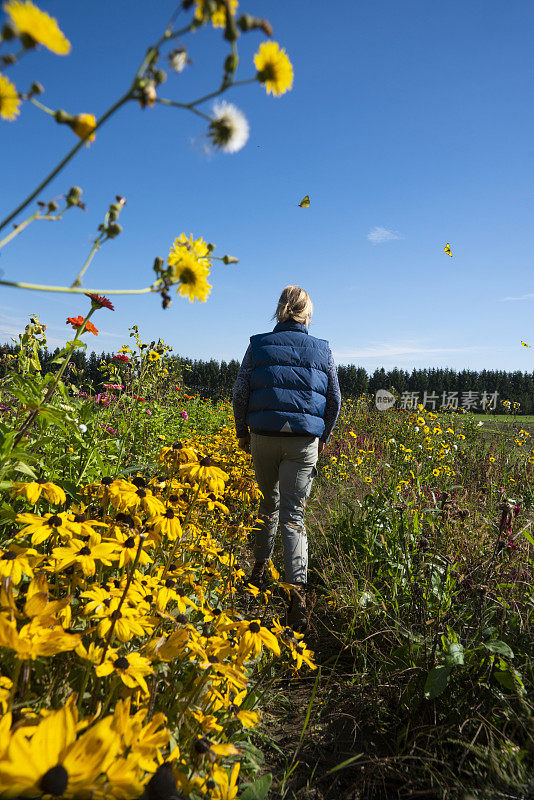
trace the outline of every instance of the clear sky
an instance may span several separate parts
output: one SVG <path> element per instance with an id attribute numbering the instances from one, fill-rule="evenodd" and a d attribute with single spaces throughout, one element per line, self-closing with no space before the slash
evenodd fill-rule
<path id="1" fill-rule="evenodd" d="M 151 283 L 154 256 L 166 257 L 174 237 L 184 231 L 216 243 L 219 256 L 229 253 L 241 259 L 237 265 L 213 267 L 213 292 L 205 305 L 176 297 L 165 312 L 157 295 L 115 297 L 116 312 L 103 310 L 94 317 L 100 337 L 86 336 L 91 348 L 109 351 L 128 341 L 128 326 L 137 322 L 146 341 L 162 336 L 179 354 L 201 358 L 242 358 L 250 334 L 269 329 L 276 300 L 284 284 L 299 283 L 310 292 L 316 309 L 311 333 L 330 340 L 336 360 L 373 370 L 376 366 L 534 369 L 534 351 L 521 346 L 520 339 L 534 345 L 534 274 L 532 268 L 534 133 L 534 5 L 528 0 L 450 0 L 445 4 L 420 0 L 344 0 L 331 4 L 313 0 L 252 0 L 239 8 L 271 19 L 277 41 L 286 48 L 295 69 L 294 89 L 275 99 L 258 84 L 232 89 L 226 96 L 246 113 L 252 131 L 246 147 L 234 155 L 204 153 L 205 122 L 187 112 L 157 106 L 143 110 L 134 102 L 122 109 L 41 196 L 45 201 L 76 184 L 83 188 L 87 212 L 72 210 L 61 223 L 37 223 L 2 251 L 0 266 L 4 279 L 69 285 L 88 253 L 96 228 L 117 192 L 128 199 L 120 220 L 125 231 L 98 254 L 85 283 L 94 288 L 137 288 Z M 43 50 L 29 54 L 8 73 L 21 91 L 37 79 L 45 86 L 44 104 L 73 112 L 102 113 L 125 90 L 149 43 L 158 38 L 176 4 L 171 1 L 41 0 L 40 6 L 55 16 L 74 47 L 70 56 L 60 57 Z M 0 122 L 0 217 L 4 217 L 74 144 L 74 133 L 27 103 L 16 122 Z M 86 298 L 28 292 L 0 287 L 0 342 L 21 329 L 31 312 L 47 322 L 52 346 L 65 341 L 65 318 L 86 311 Z M 226 49 L 220 32 L 207 28 L 184 40 L 193 63 L 180 75 L 170 74 L 159 95 L 187 102 L 217 86 Z M 254 75 L 252 57 L 264 35 L 254 32 L 241 37 L 238 79 Z M 312 199 L 309 210 L 296 206 L 305 193 Z M 449 240 L 454 258 L 442 251 Z"/>

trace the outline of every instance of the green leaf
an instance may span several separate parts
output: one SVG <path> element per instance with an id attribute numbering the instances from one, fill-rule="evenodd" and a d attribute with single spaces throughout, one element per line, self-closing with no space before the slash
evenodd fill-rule
<path id="1" fill-rule="evenodd" d="M 240 795 L 240 800 L 264 800 L 268 793 L 272 782 L 272 774 L 268 773 L 252 783 L 247 784 L 243 787 L 243 791 Z"/>
<path id="2" fill-rule="evenodd" d="M 445 656 L 445 664 L 448 668 L 452 668 L 454 666 L 459 666 L 464 664 L 464 648 L 460 643 L 456 642 L 451 642 L 448 647 Z"/>
<path id="3" fill-rule="evenodd" d="M 21 473 L 26 475 L 36 481 L 37 476 L 33 469 L 31 469 L 28 465 L 24 463 L 19 461 L 13 465 L 13 470 Z"/>
<path id="4" fill-rule="evenodd" d="M 424 688 L 425 698 L 429 700 L 434 699 L 443 693 L 448 683 L 451 670 L 447 665 L 441 665 L 431 669 L 427 677 Z"/>
<path id="5" fill-rule="evenodd" d="M 492 653 L 496 653 L 500 655 L 510 659 L 514 658 L 514 654 L 511 648 L 505 643 L 501 641 L 491 641 L 484 643 L 484 647 Z"/>

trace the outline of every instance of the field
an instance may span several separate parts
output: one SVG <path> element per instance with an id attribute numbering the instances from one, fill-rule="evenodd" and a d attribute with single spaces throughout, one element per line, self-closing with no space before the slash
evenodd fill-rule
<path id="1" fill-rule="evenodd" d="M 533 442 L 524 420 L 488 422 L 469 415 L 436 414 L 422 410 L 377 412 L 371 397 L 345 402 L 334 434 L 322 457 L 308 511 L 311 567 L 308 590 L 311 626 L 303 639 L 284 627 L 287 589 L 277 569 L 283 560 L 275 553 L 269 590 L 261 593 L 246 584 L 258 495 L 249 458 L 236 448 L 229 403 L 205 401 L 187 391 L 161 345 L 147 346 L 134 328 L 132 342 L 103 365 L 109 381 L 105 394 L 79 392 L 58 379 L 55 394 L 35 412 L 31 397 L 44 380 L 28 358 L 32 344 L 26 340 L 2 385 L 3 501 L 1 508 L 0 701 L 3 709 L 0 790 L 40 796 L 51 785 L 57 796 L 72 797 L 92 785 L 103 798 L 172 797 L 176 786 L 190 798 L 324 798 L 459 797 L 526 798 L 532 790 L 532 664 Z M 42 737 L 56 737 L 62 747 L 38 754 Z M 171 794 L 149 794 L 165 780 Z"/>

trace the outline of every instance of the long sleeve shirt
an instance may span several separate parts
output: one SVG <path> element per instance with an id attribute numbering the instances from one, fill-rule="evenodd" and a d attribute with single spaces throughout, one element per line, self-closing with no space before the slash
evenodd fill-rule
<path id="1" fill-rule="evenodd" d="M 244 357 L 234 386 L 233 397 L 233 409 L 237 438 L 243 438 L 249 434 L 249 429 L 246 420 L 248 410 L 250 391 L 250 380 L 253 367 L 251 346 L 249 345 Z M 336 367 L 331 350 L 329 350 L 328 363 L 328 381 L 326 397 L 326 404 L 324 416 L 325 429 L 323 434 L 320 438 L 322 442 L 327 443 L 338 417 L 341 405 L 341 396 Z"/>

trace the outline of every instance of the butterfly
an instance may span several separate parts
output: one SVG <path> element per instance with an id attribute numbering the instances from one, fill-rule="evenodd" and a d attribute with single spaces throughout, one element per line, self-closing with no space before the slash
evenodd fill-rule
<path id="1" fill-rule="evenodd" d="M 449 242 L 448 244 L 447 242 L 444 248 L 444 252 L 451 257 L 453 257 L 452 254 L 450 246 Z"/>
<path id="2" fill-rule="evenodd" d="M 308 208 L 310 205 L 310 200 L 309 195 L 306 195 L 301 201 L 298 205 L 302 208 Z"/>
<path id="3" fill-rule="evenodd" d="M 526 347 L 531 347 L 533 346 L 529 345 L 523 341 L 521 339 L 521 344 Z"/>

